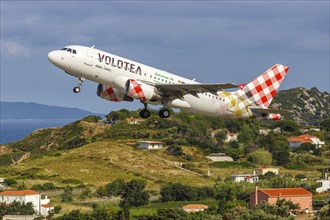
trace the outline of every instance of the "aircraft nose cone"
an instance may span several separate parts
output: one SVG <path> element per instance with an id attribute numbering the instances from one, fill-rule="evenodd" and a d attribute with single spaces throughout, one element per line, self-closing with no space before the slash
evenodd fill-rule
<path id="1" fill-rule="evenodd" d="M 56 65 L 58 59 L 58 55 L 57 51 L 52 51 L 48 53 L 48 60 L 52 63 Z"/>

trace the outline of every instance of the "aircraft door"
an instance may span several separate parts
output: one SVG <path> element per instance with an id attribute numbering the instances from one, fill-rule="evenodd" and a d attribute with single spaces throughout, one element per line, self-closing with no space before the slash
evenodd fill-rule
<path id="1" fill-rule="evenodd" d="M 92 66 L 93 64 L 94 50 L 93 48 L 88 48 L 90 49 L 87 49 L 86 59 L 84 63 L 87 65 Z"/>

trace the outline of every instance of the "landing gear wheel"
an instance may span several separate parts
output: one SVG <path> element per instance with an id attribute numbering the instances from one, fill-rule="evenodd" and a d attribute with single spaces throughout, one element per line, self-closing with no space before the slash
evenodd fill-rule
<path id="1" fill-rule="evenodd" d="M 146 109 L 142 109 L 144 110 L 141 110 L 139 114 L 141 118 L 149 118 L 150 116 L 150 111 Z"/>
<path id="2" fill-rule="evenodd" d="M 159 112 L 159 116 L 162 118 L 168 118 L 170 115 L 170 111 L 167 109 L 161 109 Z"/>
<path id="3" fill-rule="evenodd" d="M 73 89 L 74 93 L 79 93 L 80 91 L 80 87 L 74 87 Z"/>

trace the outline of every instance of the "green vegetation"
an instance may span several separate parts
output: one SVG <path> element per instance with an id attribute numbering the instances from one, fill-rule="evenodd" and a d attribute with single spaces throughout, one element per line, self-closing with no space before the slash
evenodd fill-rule
<path id="1" fill-rule="evenodd" d="M 304 144 L 294 149 L 289 148 L 287 138 L 301 134 L 304 127 L 293 121 L 286 120 L 278 123 L 266 123 L 254 120 L 228 120 L 195 115 L 181 112 L 172 114 L 171 118 L 165 119 L 153 116 L 138 124 L 129 124 L 130 117 L 136 117 L 139 113 L 125 110 L 109 112 L 108 120 L 117 122 L 110 124 L 97 124 L 99 117 L 89 116 L 61 128 L 43 129 L 37 131 L 20 141 L 9 145 L 10 149 L 0 156 L 0 175 L 6 178 L 4 184 L 15 189 L 32 189 L 37 191 L 58 192 L 51 196 L 52 203 L 57 207 L 53 219 L 190 219 L 231 219 L 235 212 L 240 219 L 263 219 L 268 213 L 271 219 L 287 219 L 286 213 L 292 206 L 284 201 L 276 207 L 264 205 L 259 207 L 253 212 L 245 208 L 250 195 L 256 185 L 261 188 L 302 187 L 314 193 L 317 186 L 315 181 L 328 166 L 327 161 L 330 156 L 330 135 L 327 129 L 328 119 L 322 120 L 322 131 L 314 130 L 307 133 L 320 137 L 326 144 L 320 149 L 311 144 Z M 230 180 L 230 174 L 253 173 L 254 169 L 261 166 L 276 166 L 280 168 L 280 176 L 270 173 L 261 177 L 257 184 L 237 183 Z M 157 140 L 165 143 L 165 148 L 155 151 L 140 150 L 135 143 L 140 140 Z M 180 207 L 189 203 L 200 203 L 208 205 L 209 209 L 201 213 L 187 214 Z M 223 153 L 234 158 L 234 162 L 212 162 L 205 157 L 211 153 Z M 225 142 L 225 135 L 229 132 L 238 132 L 237 141 Z M 325 206 L 324 201 L 320 198 L 317 206 Z M 267 134 L 260 134 L 260 129 L 269 130 Z M 273 131 L 278 125 L 283 132 Z M 209 134 L 214 130 L 218 130 L 214 137 Z M 17 163 L 23 157 L 27 159 Z M 17 164 L 13 165 L 14 160 Z"/>
<path id="2" fill-rule="evenodd" d="M 7 205 L 4 203 L 0 203 L 0 218 L 2 219 L 3 216 L 8 215 L 31 215 L 35 214 L 35 213 L 32 202 L 24 203 L 23 203 L 15 201 L 10 204 L 11 205 Z"/>
<path id="3" fill-rule="evenodd" d="M 193 187 L 179 183 L 170 183 L 160 189 L 161 200 L 162 202 L 177 201 L 196 201 L 214 197 L 214 189 L 210 187 Z"/>
<path id="4" fill-rule="evenodd" d="M 255 168 L 258 167 L 254 164 L 250 162 L 246 161 L 236 162 L 237 161 L 230 162 L 226 162 L 227 161 L 223 162 L 216 162 L 210 163 L 210 166 L 220 168 Z"/>

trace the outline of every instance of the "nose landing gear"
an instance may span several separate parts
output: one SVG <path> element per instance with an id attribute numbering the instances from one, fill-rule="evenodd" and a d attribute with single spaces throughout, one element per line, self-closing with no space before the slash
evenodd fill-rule
<path id="1" fill-rule="evenodd" d="M 150 116 L 150 112 L 147 108 L 147 103 L 146 103 L 142 101 L 141 101 L 144 105 L 144 109 L 141 110 L 139 114 L 141 118 L 149 118 Z"/>
<path id="2" fill-rule="evenodd" d="M 78 84 L 78 86 L 74 87 L 73 90 L 74 93 L 78 93 L 82 90 L 80 88 L 83 83 L 85 79 L 86 78 L 79 77 Z"/>

